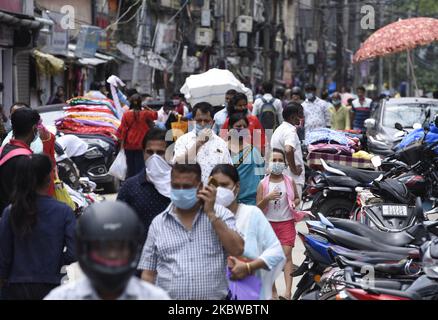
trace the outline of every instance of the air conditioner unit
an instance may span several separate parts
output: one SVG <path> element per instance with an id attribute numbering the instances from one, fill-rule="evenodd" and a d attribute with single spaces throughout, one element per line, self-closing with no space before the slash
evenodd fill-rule
<path id="1" fill-rule="evenodd" d="M 197 28 L 196 31 L 195 41 L 197 45 L 202 46 L 212 46 L 213 40 L 213 30 L 210 28 Z"/>
<path id="2" fill-rule="evenodd" d="M 306 45 L 305 52 L 307 53 L 311 53 L 316 54 L 318 51 L 318 42 L 314 40 L 308 40 L 306 41 Z"/>
<path id="3" fill-rule="evenodd" d="M 237 19 L 237 32 L 242 32 L 251 33 L 253 30 L 253 17 L 249 16 L 239 16 Z"/>

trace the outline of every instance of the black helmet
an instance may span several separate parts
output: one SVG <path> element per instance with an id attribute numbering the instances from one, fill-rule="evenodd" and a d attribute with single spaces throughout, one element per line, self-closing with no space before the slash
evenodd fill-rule
<path id="1" fill-rule="evenodd" d="M 297 86 L 296 86 L 292 88 L 291 94 L 294 95 L 301 95 L 301 88 Z"/>
<path id="2" fill-rule="evenodd" d="M 430 242 L 430 244 L 425 248 L 422 261 L 423 265 L 423 269 L 425 273 L 429 278 L 434 279 L 438 279 L 438 239 L 435 239 Z"/>
<path id="3" fill-rule="evenodd" d="M 87 276 L 93 286 L 97 291 L 114 292 L 123 291 L 129 280 L 135 272 L 137 267 L 145 237 L 144 227 L 133 210 L 127 205 L 121 202 L 111 202 L 108 201 L 94 204 L 88 207 L 78 221 L 76 232 L 77 242 L 77 249 L 79 264 L 81 268 Z"/>

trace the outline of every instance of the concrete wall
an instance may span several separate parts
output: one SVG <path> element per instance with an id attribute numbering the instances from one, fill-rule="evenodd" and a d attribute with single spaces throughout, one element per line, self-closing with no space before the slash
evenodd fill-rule
<path id="1" fill-rule="evenodd" d="M 86 24 L 91 25 L 92 23 L 92 0 L 73 0 L 75 1 L 67 0 L 35 0 L 35 6 L 37 7 L 44 8 L 51 11 L 59 12 L 62 7 L 66 5 L 70 5 L 74 7 L 75 11 L 75 23 L 77 30 L 80 25 Z"/>

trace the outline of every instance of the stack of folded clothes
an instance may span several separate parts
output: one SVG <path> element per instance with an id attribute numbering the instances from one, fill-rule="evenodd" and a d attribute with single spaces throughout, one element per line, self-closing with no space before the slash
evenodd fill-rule
<path id="1" fill-rule="evenodd" d="M 351 137 L 342 132 L 324 128 L 313 130 L 306 138 L 305 143 L 308 147 L 308 153 L 314 152 L 334 154 L 339 155 L 351 156 L 360 149 L 360 140 L 355 137 Z"/>
<path id="2" fill-rule="evenodd" d="M 67 101 L 68 106 L 65 109 L 65 115 L 63 118 L 56 121 L 57 130 L 66 134 L 78 134 L 101 135 L 109 137 L 115 141 L 117 141 L 116 132 L 121 123 L 120 119 L 118 117 L 116 109 L 112 100 L 107 100 L 93 99 L 81 97 L 77 97 Z"/>

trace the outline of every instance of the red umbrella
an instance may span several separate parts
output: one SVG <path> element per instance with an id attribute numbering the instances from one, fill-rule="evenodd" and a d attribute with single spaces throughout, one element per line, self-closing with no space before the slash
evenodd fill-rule
<path id="1" fill-rule="evenodd" d="M 419 46 L 423 46 L 438 40 L 438 19 L 419 17 L 421 18 L 412 18 L 395 22 L 388 25 L 378 30 L 370 36 L 356 53 L 353 60 L 356 63 L 377 57 L 385 56 L 390 54 L 413 49 Z"/>

